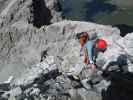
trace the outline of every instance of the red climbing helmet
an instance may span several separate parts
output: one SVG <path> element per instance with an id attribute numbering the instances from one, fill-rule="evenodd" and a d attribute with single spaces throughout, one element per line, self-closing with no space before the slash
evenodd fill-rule
<path id="1" fill-rule="evenodd" d="M 102 39 L 98 39 L 96 42 L 96 48 L 101 49 L 102 50 L 107 48 L 107 42 L 106 41 Z"/>

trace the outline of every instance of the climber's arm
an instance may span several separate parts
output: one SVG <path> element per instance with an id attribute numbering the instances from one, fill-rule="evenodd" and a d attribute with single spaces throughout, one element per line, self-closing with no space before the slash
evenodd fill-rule
<path id="1" fill-rule="evenodd" d="M 89 64 L 88 63 L 87 51 L 85 47 L 84 49 L 84 57 L 83 61 L 85 64 Z"/>
<path id="2" fill-rule="evenodd" d="M 93 61 L 93 57 L 92 52 L 93 54 L 92 49 L 93 51 L 93 45 L 89 44 L 88 43 L 89 48 L 88 46 L 87 49 L 85 49 L 84 53 L 85 51 L 84 56 L 84 63 L 88 65 L 88 64 L 90 65 L 92 66 L 90 66 L 93 71 L 95 71 L 96 67 Z M 91 48 L 91 46 L 92 46 L 92 47 Z"/>
<path id="3" fill-rule="evenodd" d="M 93 45 L 92 41 L 89 41 L 87 44 L 87 48 L 88 60 L 90 64 L 94 64 L 93 57 Z"/>

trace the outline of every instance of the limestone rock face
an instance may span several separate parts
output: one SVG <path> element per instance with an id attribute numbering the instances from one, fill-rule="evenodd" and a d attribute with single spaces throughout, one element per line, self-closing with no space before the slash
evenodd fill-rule
<path id="1" fill-rule="evenodd" d="M 24 68 L 28 67 L 37 63 L 41 60 L 41 52 L 46 51 L 47 51 L 47 54 L 51 56 L 55 56 L 57 61 L 58 65 L 62 71 L 68 71 L 72 66 L 74 67 L 76 63 L 78 67 L 79 66 L 83 63 L 82 62 L 79 56 L 79 51 L 80 49 L 79 44 L 77 39 L 75 39 L 77 33 L 84 31 L 87 31 L 93 38 L 93 34 L 99 35 L 97 36 L 103 38 L 105 37 L 107 41 L 112 41 L 112 39 L 116 39 L 117 40 L 122 37 L 119 36 L 120 32 L 117 28 L 112 28 L 111 26 L 107 26 L 99 25 L 91 23 L 74 21 L 64 21 L 47 26 L 41 27 L 43 28 L 38 29 L 29 24 L 24 22 L 25 21 L 20 21 L 16 23 L 15 23 L 8 28 L 4 29 L 2 29 L 0 33 L 1 35 L 1 41 L 0 45 L 1 49 L 0 57 L 1 65 L 1 73 L 4 74 L 3 68 L 5 68 L 9 69 L 10 64 L 14 67 L 9 71 L 13 74 L 13 70 L 17 69 L 18 73 L 14 76 L 18 76 L 19 73 L 20 75 L 20 71 L 26 69 Z M 16 67 L 19 63 L 19 66 L 25 66 L 23 67 Z M 112 38 L 112 35 L 114 35 L 114 38 Z M 19 68 L 21 68 L 20 70 L 19 72 Z M 113 42 L 108 42 L 111 43 Z M 7 79 L 6 75 L 5 76 Z"/>
<path id="2" fill-rule="evenodd" d="M 114 27 L 101 25 L 96 24 L 88 22 L 72 21 L 65 20 L 63 21 L 46 26 L 44 26 L 39 29 L 35 27 L 31 24 L 27 23 L 24 21 L 19 21 L 13 24 L 7 28 L 2 28 L 0 32 L 0 70 L 1 68 L 0 75 L 0 80 L 3 81 L 7 80 L 10 75 L 14 76 L 14 80 L 7 85 L 7 87 L 11 87 L 8 92 L 3 91 L 1 97 L 2 98 L 14 98 L 17 100 L 31 99 L 34 100 L 40 99 L 49 100 L 54 100 L 52 99 L 58 100 L 60 97 L 60 100 L 77 100 L 77 96 L 81 100 L 96 100 L 101 100 L 101 96 L 99 92 L 100 90 L 100 93 L 102 89 L 107 83 L 103 81 L 95 87 L 99 90 L 98 93 L 92 90 L 88 91 L 84 88 L 80 82 L 71 79 L 67 75 L 79 75 L 81 71 L 84 66 L 82 59 L 80 56 L 80 47 L 77 39 L 76 38 L 77 33 L 84 32 L 88 32 L 92 40 L 96 38 L 102 38 L 106 40 L 108 44 L 107 50 L 103 53 L 99 53 L 97 59 L 96 58 L 98 67 L 103 68 L 104 64 L 114 62 L 117 64 L 111 66 L 110 70 L 114 69 L 120 65 L 126 66 L 129 69 L 127 70 L 132 72 L 132 33 L 127 35 L 124 37 L 120 37 L 120 30 Z M 19 91 L 17 95 L 15 91 Z"/>
<path id="3" fill-rule="evenodd" d="M 133 92 L 133 89 L 128 87 L 132 87 L 132 79 L 133 65 L 133 33 L 130 33 L 123 37 L 120 36 L 120 30 L 116 27 L 101 25 L 89 22 L 72 21 L 68 20 L 63 20 L 62 13 L 62 8 L 59 0 L 0 0 L 0 100 L 107 100 L 103 97 L 110 99 L 108 94 L 114 95 L 114 90 L 118 90 L 120 85 L 123 91 L 126 91 L 129 95 L 126 97 L 130 98 L 130 94 Z M 108 46 L 105 52 L 99 52 L 96 59 L 97 71 L 92 81 L 89 81 L 91 74 L 91 70 L 84 68 L 86 67 L 83 63 L 83 58 L 80 54 L 80 45 L 76 35 L 81 32 L 88 32 L 91 40 L 95 40 L 99 38 L 106 40 L 108 44 Z M 131 93 L 128 93 L 127 88 L 132 91 Z M 92 87 L 92 82 L 97 83 Z M 115 99 L 118 100 L 117 96 L 122 94 L 118 94 Z M 121 91 L 117 93 L 121 93 Z"/>
<path id="4" fill-rule="evenodd" d="M 126 36 L 121 38 L 117 40 L 115 40 L 113 39 L 112 45 L 109 45 L 106 51 L 104 52 L 106 53 L 100 54 L 98 56 L 97 61 L 97 65 L 101 66 L 105 65 L 102 63 L 105 62 L 109 64 L 109 63 L 113 62 L 117 62 L 116 65 L 118 65 L 122 66 L 122 65 L 126 67 L 125 71 L 126 70 L 127 72 L 127 70 L 131 72 L 132 72 L 132 66 L 131 68 L 133 59 L 132 57 L 132 53 L 131 53 L 133 50 L 132 45 L 131 47 L 132 43 L 132 33 L 131 33 L 127 35 Z"/>
<path id="5" fill-rule="evenodd" d="M 23 72 L 23 71 L 27 65 L 32 65 L 40 61 L 40 52 L 43 51 L 42 49 L 34 46 L 29 46 L 31 42 L 32 43 L 34 44 L 32 40 L 31 41 L 31 35 L 35 33 L 37 35 L 33 37 L 35 38 L 33 40 L 38 41 L 39 40 L 41 42 L 45 45 L 45 43 L 43 43 L 45 40 L 39 38 L 42 38 L 46 35 L 42 33 L 43 32 L 39 33 L 36 31 L 40 30 L 35 27 L 39 27 L 39 28 L 44 25 L 48 25 L 58 21 L 62 20 L 61 13 L 61 8 L 57 0 L 1 0 L 0 3 L 0 42 L 0 63 L 1 75 L 3 76 L 5 72 L 6 71 L 1 69 L 5 68 L 8 74 L 4 76 L 1 80 L 1 81 L 10 76 L 10 74 L 15 72 L 16 73 L 15 76 L 19 76 L 20 73 Z M 36 51 L 36 49 L 33 49 L 31 48 L 38 48 L 38 50 L 42 50 L 41 51 Z M 23 66 L 21 70 L 20 71 L 18 66 Z M 36 38 L 40 33 L 41 35 L 42 36 L 39 36 L 38 40 Z M 28 49 L 31 49 L 30 51 L 30 53 L 29 54 Z M 37 44 L 38 45 L 42 45 L 38 42 Z M 6 62 L 6 67 L 4 66 Z M 31 51 L 32 50 L 33 50 L 32 53 Z M 36 54 L 38 52 L 37 56 Z M 12 63 L 12 64 L 10 63 L 11 61 Z M 14 71 L 15 69 L 16 71 L 16 72 Z M 24 56 L 25 54 L 25 58 Z M 17 63 L 18 61 L 18 65 Z"/>

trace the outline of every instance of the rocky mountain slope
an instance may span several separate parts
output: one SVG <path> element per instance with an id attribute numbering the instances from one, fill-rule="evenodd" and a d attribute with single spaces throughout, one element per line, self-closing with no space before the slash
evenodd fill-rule
<path id="1" fill-rule="evenodd" d="M 79 46 L 78 42 L 75 38 L 77 33 L 83 31 L 87 31 L 93 34 L 98 33 L 99 37 L 100 35 L 102 36 L 105 34 L 111 36 L 112 39 L 112 35 L 110 34 L 115 34 L 115 38 L 117 39 L 120 38 L 119 33 L 120 35 L 120 31 L 116 28 L 111 28 L 111 26 L 107 26 L 99 25 L 91 23 L 71 21 L 65 21 L 53 24 L 49 26 L 45 26 L 39 29 L 36 28 L 24 22 L 21 21 L 14 24 L 7 29 L 3 30 L 1 30 L 1 40 L 4 39 L 1 43 L 1 66 L 7 66 L 5 67 L 0 67 L 3 68 L 9 68 L 10 66 L 14 66 L 13 68 L 8 71 L 12 73 L 14 73 L 10 70 L 12 70 L 16 69 L 18 71 L 18 75 L 19 73 L 24 68 L 28 66 L 28 67 L 39 62 L 41 59 L 41 52 L 46 51 L 48 51 L 48 55 L 54 56 L 58 56 L 58 58 L 65 59 L 69 59 L 66 54 L 71 55 L 71 53 L 75 51 L 71 51 L 71 50 L 75 50 L 78 52 L 76 53 L 72 60 L 67 60 L 69 61 L 73 61 L 74 58 L 76 62 L 77 61 L 76 58 L 81 58 L 79 57 L 74 57 L 79 54 L 79 48 L 75 48 L 76 46 L 78 47 Z M 64 61 L 60 63 L 64 64 L 61 67 L 68 68 L 64 66 L 66 66 L 71 67 L 69 65 L 76 64 L 73 62 L 69 62 L 67 66 L 66 64 L 67 62 Z M 23 68 L 19 71 L 19 70 L 18 63 L 19 65 L 20 66 L 26 66 L 24 67 L 20 67 Z M 5 71 L 2 71 L 2 68 L 1 71 L 1 72 L 5 73 Z"/>
<path id="2" fill-rule="evenodd" d="M 4 63 L 6 62 L 9 66 L 7 65 L 5 66 L 8 66 L 7 71 L 12 69 L 11 74 L 14 69 L 11 68 L 10 65 L 8 62 L 11 62 L 4 59 L 9 59 L 7 58 L 14 60 L 16 63 L 15 59 L 18 60 L 15 58 L 10 58 L 11 56 L 11 51 L 13 54 L 14 50 L 12 52 L 11 48 L 16 46 L 16 43 L 21 40 L 22 41 L 23 41 L 22 39 L 23 35 L 25 37 L 29 30 L 31 35 L 31 33 L 35 34 L 31 31 L 36 31 L 36 28 L 33 28 L 33 26 L 38 27 L 52 23 L 62 20 L 61 11 L 60 13 L 61 8 L 58 1 L 54 0 L 1 0 L 0 13 L 0 37 L 1 39 L 0 48 L 1 53 L 0 54 L 0 59 L 1 64 L 0 66 L 1 72 L 6 73 L 2 71 L 2 68 L 4 68 L 3 62 Z M 13 63 L 13 66 L 16 66 L 15 69 L 19 69 L 17 67 L 18 65 Z M 25 66 L 25 64 L 19 64 L 20 67 L 21 66 Z M 26 37 L 30 39 L 32 37 L 30 36 Z M 23 46 L 23 43 L 19 43 L 22 44 Z M 18 48 L 21 49 L 21 48 L 22 47 Z M 15 56 L 17 54 L 13 55 Z M 6 77 L 5 75 L 4 79 Z M 32 63 L 31 61 L 30 63 Z M 24 44 L 25 46 L 25 43 Z M 9 74 L 10 76 L 10 73 Z"/>
<path id="3" fill-rule="evenodd" d="M 73 21 L 65 20 L 62 21 L 60 9 L 62 8 L 58 5 L 58 1 L 52 0 L 45 0 L 45 2 L 42 0 L 21 0 L 5 1 L 1 0 L 5 5 L 8 1 L 8 6 L 0 7 L 1 14 L 0 15 L 0 78 L 0 94 L 1 100 L 101 100 L 103 95 L 102 92 L 108 90 L 108 86 L 113 82 L 105 80 L 109 73 L 104 73 L 102 79 L 100 75 L 100 82 L 95 86 L 95 90 L 88 90 L 81 81 L 73 79 L 73 78 L 69 76 L 79 76 L 81 80 L 85 79 L 83 74 L 80 73 L 84 65 L 80 57 L 80 49 L 78 41 L 76 38 L 76 35 L 81 32 L 88 32 L 92 40 L 96 38 L 103 38 L 108 42 L 108 46 L 107 50 L 103 53 L 99 53 L 99 54 L 96 60 L 99 69 L 109 67 L 108 70 L 112 72 L 115 69 L 117 77 L 117 72 L 122 71 L 124 73 L 133 72 L 133 49 L 132 45 L 133 41 L 133 33 L 130 33 L 123 37 L 122 37 L 119 29 L 115 27 L 109 26 L 99 25 L 94 23 L 88 22 Z M 111 75 L 114 79 L 114 74 L 111 73 Z M 85 76 L 89 74 L 88 71 Z M 126 100 L 131 100 L 129 99 L 123 99 Z M 112 78 L 108 78 L 111 80 Z"/>
<path id="4" fill-rule="evenodd" d="M 6 27 L 13 24 L 14 23 L 21 20 L 26 22 L 29 23 L 33 23 L 35 26 L 40 27 L 43 25 L 47 25 L 54 22 L 60 21 L 62 19 L 60 11 L 61 11 L 61 6 L 60 6 L 58 1 L 56 0 L 2 0 L 0 1 L 2 6 L 0 8 L 0 27 L 2 27 L 6 26 Z"/>
<path id="5" fill-rule="evenodd" d="M 43 28 L 38 29 L 29 24 L 20 21 L 20 22 L 13 24 L 8 30 L 6 34 L 2 34 L 1 36 L 5 36 L 7 39 L 7 43 L 1 52 L 1 71 L 0 75 L 5 75 L 1 77 L 1 80 L 7 80 L 11 74 L 14 77 L 13 86 L 17 87 L 17 89 L 24 86 L 25 87 L 24 91 L 22 90 L 24 93 L 30 89 L 34 87 L 34 85 L 40 86 L 47 83 L 47 80 L 50 86 L 53 86 L 52 81 L 53 79 L 53 83 L 56 83 L 60 77 L 65 80 L 68 78 L 63 76 L 67 74 L 65 73 L 70 73 L 73 75 L 78 75 L 80 70 L 79 68 L 83 68 L 83 64 L 80 58 L 79 51 L 80 50 L 78 41 L 75 37 L 78 32 L 86 31 L 90 34 L 92 39 L 96 36 L 100 38 L 104 38 L 108 43 L 108 49 L 103 53 L 99 54 L 97 60 L 97 65 L 102 68 L 105 63 L 116 62 L 116 65 L 110 65 L 115 68 L 119 67 L 119 65 L 123 67 L 123 64 L 127 69 L 128 67 L 127 71 L 131 71 L 132 73 L 132 41 L 132 33 L 129 34 L 124 37 L 122 37 L 121 38 L 119 29 L 115 28 L 113 28 L 110 26 L 99 25 L 92 23 L 73 21 L 66 21 L 68 20 L 56 23 L 55 23 L 51 25 L 42 27 Z M 61 91 L 67 91 L 66 93 L 73 88 L 72 83 L 71 85 L 71 80 L 68 79 L 69 81 L 65 81 L 63 85 L 65 84 L 68 85 L 67 89 Z M 41 95 L 45 95 L 45 93 L 48 94 L 46 93 L 53 94 L 48 92 L 53 87 L 46 89 L 45 88 L 45 84 L 43 88 L 48 91 L 43 92 Z M 43 54 L 42 60 L 43 59 L 44 59 L 42 63 L 35 65 L 36 64 L 40 62 L 41 58 L 41 54 Z M 94 92 L 92 92 L 94 99 L 97 94 Z M 25 98 L 29 98 L 33 96 L 29 95 L 28 96 L 24 96 Z M 85 90 L 81 88 L 80 93 L 84 92 Z M 37 92 L 38 90 L 39 89 L 43 89 L 42 86 L 41 88 L 37 87 Z M 22 23 L 24 24 L 24 27 L 21 27 Z M 85 96 L 81 95 L 85 98 L 90 98 Z M 125 60 L 127 64 L 125 65 L 124 65 Z M 100 97 L 98 95 L 98 100 L 99 100 Z M 97 86 L 100 87 L 105 86 L 103 85 L 101 86 Z M 40 92 L 39 93 L 44 90 L 39 90 Z M 58 93 L 56 90 L 55 93 L 57 92 L 58 95 Z M 66 83 L 69 82 L 70 81 L 70 83 Z M 8 47 L 11 46 L 10 48 Z M 124 59 L 127 58 L 126 60 Z"/>

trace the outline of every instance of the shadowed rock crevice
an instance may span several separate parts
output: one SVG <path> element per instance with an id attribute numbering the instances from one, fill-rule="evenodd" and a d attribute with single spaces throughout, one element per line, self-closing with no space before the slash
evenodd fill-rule
<path id="1" fill-rule="evenodd" d="M 51 11 L 47 8 L 44 0 L 32 0 L 33 4 L 33 25 L 39 28 L 40 27 L 44 25 L 48 25 L 52 22 L 50 22 L 52 18 Z"/>
<path id="2" fill-rule="evenodd" d="M 119 24 L 114 26 L 117 27 L 120 29 L 121 33 L 120 35 L 123 37 L 127 35 L 129 33 L 133 32 L 133 26 L 131 26 L 124 24 Z"/>
<path id="3" fill-rule="evenodd" d="M 131 73 L 125 73 L 117 72 L 113 72 L 109 74 L 111 76 L 111 80 L 112 84 L 108 87 L 107 91 L 103 91 L 102 94 L 102 98 L 103 96 L 102 100 L 113 100 L 111 99 L 116 100 L 132 100 L 133 96 L 132 97 L 133 87 L 132 89 L 133 81 L 133 74 Z"/>

